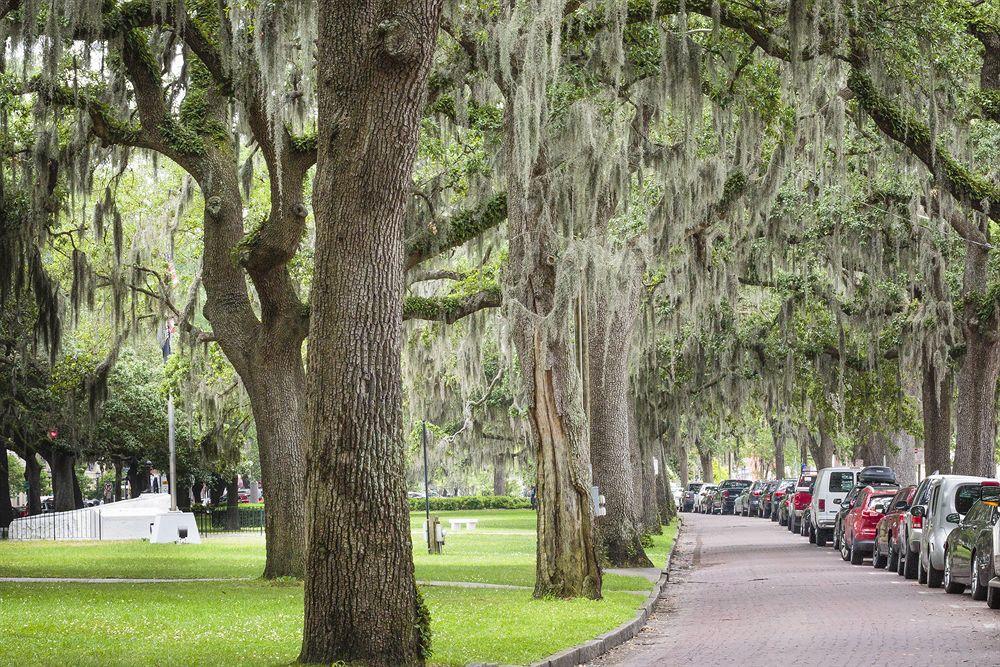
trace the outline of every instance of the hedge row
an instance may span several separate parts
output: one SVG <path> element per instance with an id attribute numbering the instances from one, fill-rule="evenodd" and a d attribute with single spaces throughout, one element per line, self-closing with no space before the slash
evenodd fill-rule
<path id="1" fill-rule="evenodd" d="M 453 497 L 430 497 L 430 511 L 484 510 L 489 509 L 531 509 L 530 499 L 518 496 L 457 496 Z M 419 511 L 425 509 L 425 498 L 410 498 L 409 502 L 411 511 Z"/>

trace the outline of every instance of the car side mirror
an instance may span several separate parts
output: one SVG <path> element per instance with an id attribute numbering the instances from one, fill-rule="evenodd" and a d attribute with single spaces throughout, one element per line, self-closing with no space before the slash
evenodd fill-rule
<path id="1" fill-rule="evenodd" d="M 842 499 L 837 498 L 839 499 L 833 499 L 833 503 L 838 505 L 842 504 Z"/>
<path id="2" fill-rule="evenodd" d="M 960 523 L 961 519 L 961 515 L 958 513 L 951 513 L 946 516 L 945 519 L 947 522 L 956 524 Z"/>
<path id="3" fill-rule="evenodd" d="M 910 511 L 911 516 L 915 518 L 920 518 L 925 516 L 925 507 L 917 505 L 911 508 Z"/>

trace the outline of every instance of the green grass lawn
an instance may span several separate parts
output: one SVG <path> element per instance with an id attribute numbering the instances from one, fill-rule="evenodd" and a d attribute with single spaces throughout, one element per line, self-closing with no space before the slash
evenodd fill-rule
<path id="1" fill-rule="evenodd" d="M 0 636 L 15 641 L 0 641 L 0 664 L 282 664 L 295 659 L 301 635 L 302 586 L 297 583 L 274 584 L 257 580 L 265 561 L 263 540 L 239 536 L 210 538 L 201 545 L 153 545 L 141 542 L 0 542 L 0 577 L 247 578 L 251 580 L 209 583 L 131 584 L 0 584 Z M 421 588 L 431 612 L 434 637 L 434 663 L 449 665 L 473 662 L 526 663 L 600 634 L 630 618 L 644 598 L 629 591 L 649 591 L 650 583 L 642 578 L 605 574 L 603 601 L 532 600 L 530 591 L 427 586 Z M 448 532 L 444 555 L 429 556 L 422 542 L 423 514 L 413 513 L 415 575 L 422 581 L 461 581 L 534 586 L 535 516 L 532 511 L 462 511 L 439 513 L 447 530 L 447 516 L 479 517 L 478 530 Z M 647 551 L 657 567 L 662 567 L 676 532 L 676 522 L 659 534 Z"/>

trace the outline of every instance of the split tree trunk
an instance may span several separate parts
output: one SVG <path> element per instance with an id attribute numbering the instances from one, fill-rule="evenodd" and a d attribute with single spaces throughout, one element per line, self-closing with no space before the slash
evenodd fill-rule
<path id="1" fill-rule="evenodd" d="M 996 476 L 996 397 L 997 383 L 1000 378 L 1000 315 L 996 312 L 997 306 L 990 302 L 989 249 L 970 243 L 966 245 L 966 261 L 963 290 L 966 303 L 962 327 L 966 349 L 962 366 L 958 376 L 957 430 L 954 473 L 991 477 Z M 987 312 L 980 312 L 980 301 L 989 305 Z"/>
<path id="2" fill-rule="evenodd" d="M 925 360 L 922 371 L 922 416 L 924 435 L 924 462 L 927 475 L 936 472 L 948 475 L 951 471 L 951 454 L 952 424 L 951 407 L 953 391 L 953 378 L 950 370 L 939 371 L 933 364 Z"/>
<path id="3" fill-rule="evenodd" d="M 308 419 L 306 493 L 307 537 L 304 632 L 300 662 L 328 664 L 337 661 L 375 665 L 422 664 L 429 653 L 429 618 L 415 586 L 404 465 L 401 377 L 404 212 L 410 189 L 426 83 L 438 30 L 441 0 L 415 0 L 393 3 L 382 0 L 350 0 L 318 4 L 318 159 L 313 195 L 316 224 L 316 244 L 308 356 Z"/>

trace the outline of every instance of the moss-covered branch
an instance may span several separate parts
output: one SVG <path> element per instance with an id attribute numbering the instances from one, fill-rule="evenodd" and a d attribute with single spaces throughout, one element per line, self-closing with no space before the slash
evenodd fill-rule
<path id="1" fill-rule="evenodd" d="M 484 204 L 474 209 L 463 211 L 449 220 L 442 222 L 437 230 L 425 230 L 406 240 L 406 261 L 405 268 L 408 270 L 433 257 L 467 242 L 498 226 L 506 220 L 507 214 L 506 192 L 494 196 Z"/>
<path id="2" fill-rule="evenodd" d="M 941 140 L 934 141 L 929 127 L 918 120 L 912 112 L 888 100 L 877 88 L 860 59 L 855 57 L 848 81 L 849 86 L 861 106 L 886 136 L 904 145 L 924 163 L 944 189 L 962 202 L 1000 222 L 1000 190 L 992 183 L 960 163 L 944 145 Z"/>
<path id="3" fill-rule="evenodd" d="M 499 307 L 502 303 L 502 293 L 498 284 L 494 283 L 485 286 L 481 291 L 466 295 L 451 295 L 436 297 L 424 297 L 412 296 L 404 298 L 403 311 L 403 320 L 418 320 L 439 321 L 451 324 L 467 316 L 485 309 Z"/>

